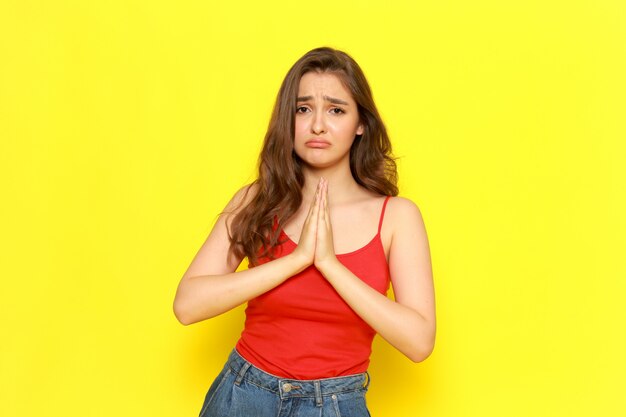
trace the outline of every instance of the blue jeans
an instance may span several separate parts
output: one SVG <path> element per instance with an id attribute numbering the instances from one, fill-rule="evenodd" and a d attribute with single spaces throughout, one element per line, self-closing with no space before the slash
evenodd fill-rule
<path id="1" fill-rule="evenodd" d="M 298 380 L 278 377 L 267 373 L 254 366 L 233 349 L 225 365 L 208 390 L 199 417 L 371 417 L 366 405 L 365 395 L 368 389 L 370 380 L 367 372 L 353 375 L 313 380 Z"/>

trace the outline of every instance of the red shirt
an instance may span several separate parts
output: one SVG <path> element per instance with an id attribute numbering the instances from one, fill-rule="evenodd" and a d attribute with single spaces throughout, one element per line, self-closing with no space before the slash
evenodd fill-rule
<path id="1" fill-rule="evenodd" d="M 368 369 L 372 341 L 376 332 L 352 310 L 315 266 L 312 265 L 274 288 L 248 302 L 244 329 L 236 346 L 237 351 L 252 364 L 268 373 L 279 377 L 305 380 L 350 375 L 364 372 Z M 381 228 L 388 197 L 383 202 L 377 233 L 366 245 L 352 252 L 336 255 L 338 260 L 358 277 L 380 293 L 386 295 L 390 281 L 389 270 L 380 235 Z M 275 257 L 281 257 L 290 253 L 298 246 L 281 230 L 280 244 L 274 248 Z M 259 264 L 268 262 L 270 258 L 261 258 Z"/>

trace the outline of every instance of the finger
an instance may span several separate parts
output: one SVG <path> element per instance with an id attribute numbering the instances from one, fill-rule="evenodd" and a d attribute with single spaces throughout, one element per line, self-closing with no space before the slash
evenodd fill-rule
<path id="1" fill-rule="evenodd" d="M 323 183 L 322 186 L 322 200 L 320 204 L 321 204 L 322 211 L 325 211 L 326 209 L 326 183 Z M 325 218 L 322 214 L 322 220 L 326 219 Z"/>
<path id="2" fill-rule="evenodd" d="M 320 199 L 319 203 L 320 207 L 320 210 L 324 211 L 324 201 L 325 197 L 324 192 L 324 179 L 322 178 L 320 178 L 320 186 L 321 184 L 320 193 Z"/>
<path id="3" fill-rule="evenodd" d="M 326 182 L 325 190 L 324 197 L 325 195 L 324 204 L 325 202 L 324 209 L 324 218 L 327 225 L 327 227 L 330 231 L 331 226 L 330 223 L 329 209 L 328 202 L 328 183 Z"/>
<path id="4" fill-rule="evenodd" d="M 305 223 L 309 222 L 310 218 L 311 218 L 318 201 L 319 195 L 321 191 L 321 183 L 318 183 L 318 185 L 312 201 L 309 208 L 309 211 L 305 220 Z"/>
<path id="5" fill-rule="evenodd" d="M 318 190 L 316 193 L 315 199 L 312 205 L 312 210 L 313 208 L 312 215 L 311 215 L 313 222 L 314 220 L 316 225 L 317 224 L 319 213 L 320 203 L 322 196 L 322 186 L 321 182 L 319 183 L 318 184 Z"/>

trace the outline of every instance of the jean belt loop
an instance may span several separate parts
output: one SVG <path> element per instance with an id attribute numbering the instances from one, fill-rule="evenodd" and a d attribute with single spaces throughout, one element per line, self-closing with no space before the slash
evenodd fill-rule
<path id="1" fill-rule="evenodd" d="M 250 363 L 246 362 L 245 362 L 243 366 L 241 368 L 235 381 L 235 385 L 239 386 L 244 376 L 244 375 L 251 365 Z"/>
<path id="2" fill-rule="evenodd" d="M 321 384 L 319 380 L 315 380 L 317 381 L 314 381 L 315 392 L 316 404 L 317 407 L 322 407 L 323 404 L 322 399 L 321 388 Z"/>
<path id="3" fill-rule="evenodd" d="M 366 371 L 365 374 L 365 380 L 363 386 L 366 390 L 369 387 L 371 379 L 370 375 L 368 371 Z"/>

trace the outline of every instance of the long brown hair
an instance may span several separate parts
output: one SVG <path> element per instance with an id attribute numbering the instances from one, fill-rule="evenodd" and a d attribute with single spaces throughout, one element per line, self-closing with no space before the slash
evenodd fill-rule
<path id="1" fill-rule="evenodd" d="M 277 244 L 280 231 L 275 222 L 282 225 L 297 211 L 303 201 L 301 192 L 304 182 L 301 160 L 294 151 L 295 120 L 296 102 L 301 76 L 310 71 L 334 73 L 349 91 L 357 104 L 360 121 L 364 126 L 363 134 L 356 136 L 350 151 L 350 170 L 356 182 L 367 189 L 382 195 L 398 195 L 396 161 L 391 154 L 392 148 L 383 122 L 376 108 L 369 85 L 361 69 L 351 56 L 344 52 L 328 47 L 320 47 L 307 52 L 289 70 L 279 90 L 258 163 L 258 178 L 247 188 L 246 195 L 254 185 L 256 191 L 249 201 L 233 219 L 231 225 L 230 250 L 239 257 L 247 256 L 251 265 L 256 265 L 259 257 L 268 256 L 272 258 L 271 248 Z M 241 201 L 247 201 L 247 194 Z"/>

